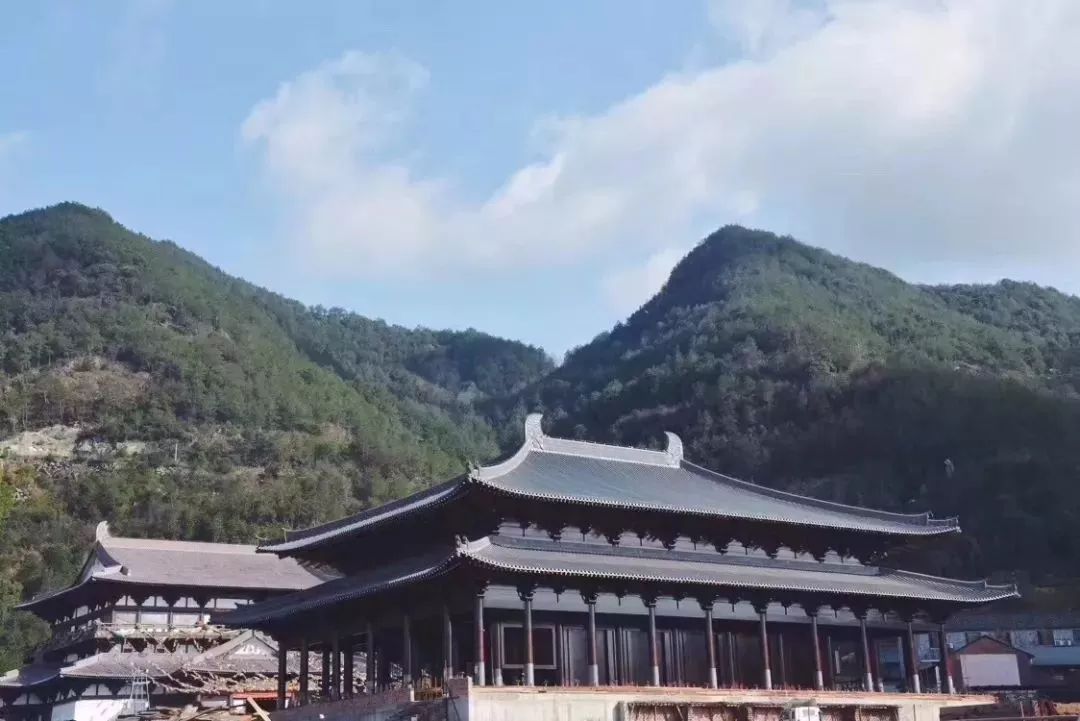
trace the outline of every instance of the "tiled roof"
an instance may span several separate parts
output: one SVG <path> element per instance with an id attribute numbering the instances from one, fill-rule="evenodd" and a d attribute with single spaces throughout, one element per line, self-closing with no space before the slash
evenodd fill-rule
<path id="1" fill-rule="evenodd" d="M 355 575 L 332 580 L 314 588 L 277 597 L 214 616 L 213 622 L 235 627 L 247 627 L 266 621 L 333 605 L 337 603 L 361 598 L 438 576 L 455 567 L 462 560 L 456 553 L 444 551 L 436 551 L 377 567 Z"/>
<path id="2" fill-rule="evenodd" d="M 101 582 L 214 589 L 291 591 L 306 588 L 326 580 L 329 576 L 308 569 L 294 559 L 256 553 L 256 546 L 247 545 L 113 537 L 105 522 L 98 525 L 95 545 L 80 581 L 67 588 L 39 596 L 19 607 L 30 610 L 46 601 L 55 600 L 89 583 Z"/>
<path id="3" fill-rule="evenodd" d="M 183 666 L 185 659 L 184 654 L 175 653 L 135 652 L 124 652 L 110 651 L 100 653 L 81 659 L 62 669 L 61 674 L 64 678 L 91 678 L 98 679 L 121 678 L 127 679 L 137 675 L 144 674 L 152 678 L 158 678 L 168 676 L 176 672 Z"/>
<path id="4" fill-rule="evenodd" d="M 399 501 L 326 525 L 288 534 L 284 542 L 269 545 L 260 550 L 285 554 L 315 547 L 374 525 L 447 502 L 474 485 L 520 497 L 623 509 L 665 511 L 711 517 L 743 519 L 905 536 L 924 536 L 959 531 L 956 519 L 932 519 L 929 514 L 901 514 L 846 505 L 775 490 L 713 472 L 684 460 L 681 440 L 669 433 L 666 451 L 630 448 L 548 437 L 541 432 L 539 415 L 530 416 L 526 422 L 526 442 L 513 456 L 497 464 L 473 470 L 469 475 Z"/>
<path id="5" fill-rule="evenodd" d="M 582 543 L 554 543 L 508 537 L 490 537 L 470 546 L 467 554 L 483 566 L 535 574 L 667 582 L 736 588 L 743 588 L 947 601 L 962 603 L 983 603 L 1016 595 L 1013 586 L 991 586 L 982 581 L 963 581 L 871 566 L 773 560 L 767 558 L 728 556 L 712 553 L 676 552 L 647 548 L 621 548 Z"/>
<path id="6" fill-rule="evenodd" d="M 277 676 L 277 645 L 248 630 L 228 642 L 196 655 L 171 652 L 122 652 L 115 650 L 99 653 L 63 666 L 43 664 L 29 665 L 0 677 L 0 687 L 24 687 L 38 685 L 60 678 L 105 679 L 127 679 L 143 674 L 153 679 L 161 679 L 189 672 L 220 675 L 253 674 Z M 289 653 L 288 667 L 289 673 L 297 673 L 299 668 L 299 653 Z M 309 664 L 315 674 L 320 672 L 320 657 L 312 653 Z"/>
<path id="7" fill-rule="evenodd" d="M 962 581 L 876 567 L 722 555 L 710 552 L 683 552 L 649 548 L 613 547 L 598 544 L 493 536 L 459 546 L 454 552 L 431 553 L 229 612 L 215 620 L 233 626 L 256 625 L 376 594 L 393 587 L 406 585 L 437 576 L 463 564 L 518 574 L 618 581 L 622 580 L 716 588 L 722 596 L 724 589 L 779 590 L 813 593 L 912 599 L 974 605 L 1016 595 L 1013 586 L 993 586 L 981 581 Z"/>

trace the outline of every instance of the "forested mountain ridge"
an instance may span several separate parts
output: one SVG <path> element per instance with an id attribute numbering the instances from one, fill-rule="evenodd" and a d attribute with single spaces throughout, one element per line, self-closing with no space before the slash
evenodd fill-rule
<path id="1" fill-rule="evenodd" d="M 97 520 L 107 518 L 124 533 L 229 541 L 278 537 L 283 527 L 304 526 L 393 498 L 464 470 L 468 461 L 497 455 L 494 432 L 473 404 L 518 391 L 553 368 L 542 350 L 476 332 L 408 330 L 339 310 L 312 309 L 225 274 L 172 243 L 155 241 L 127 230 L 101 211 L 70 203 L 0 219 L 0 518 L 6 517 L 0 528 L 0 661 L 8 663 L 40 630 L 9 607 L 20 597 L 70 580 Z"/>
<path id="2" fill-rule="evenodd" d="M 959 515 L 968 533 L 958 547 L 948 546 L 929 564 L 932 571 L 966 574 L 1025 568 L 1043 579 L 1074 568 L 1080 549 L 1074 530 L 1080 518 L 1080 489 L 1075 482 L 1080 466 L 1080 400 L 1080 299 L 1029 284 L 1005 282 L 989 286 L 924 287 L 907 283 L 893 275 L 769 233 L 730 226 L 708 237 L 677 265 L 663 289 L 622 324 L 569 354 L 564 364 L 520 396 L 514 410 L 543 407 L 555 432 L 633 444 L 660 444 L 663 429 L 681 433 L 690 456 L 700 463 L 764 483 L 836 500 L 899 510 L 932 510 L 943 515 Z"/>
<path id="3" fill-rule="evenodd" d="M 959 515 L 967 533 L 921 561 L 928 570 L 965 575 L 1022 569 L 1042 581 L 1073 572 L 1080 553 L 1074 530 L 1080 520 L 1080 392 L 1080 299 L 1030 284 L 927 287 L 770 233 L 729 226 L 706 238 L 675 268 L 664 288 L 626 321 L 572 352 L 557 369 L 541 350 L 476 332 L 409 330 L 339 310 L 310 308 L 222 273 L 186 250 L 127 231 L 101 211 L 67 204 L 0 219 L 0 667 L 12 667 L 43 630 L 27 616 L 10 611 L 17 599 L 70 581 L 96 521 L 107 517 L 121 533 L 242 542 L 279 537 L 283 527 L 301 527 L 409 493 L 518 445 L 523 414 L 542 409 L 551 433 L 644 445 L 661 443 L 664 429 L 681 434 L 694 461 L 769 485 L 862 505 Z"/>

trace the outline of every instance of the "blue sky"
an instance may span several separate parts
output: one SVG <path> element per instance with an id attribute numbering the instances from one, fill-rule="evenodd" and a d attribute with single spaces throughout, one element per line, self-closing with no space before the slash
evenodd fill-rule
<path id="1" fill-rule="evenodd" d="M 335 305 L 410 326 L 472 327 L 541 345 L 556 355 L 608 328 L 655 292 L 674 263 L 707 231 L 731 221 L 777 230 L 925 282 L 984 281 L 1011 275 L 1080 291 L 1071 268 L 1080 257 L 1080 155 L 1074 129 L 1080 122 L 1080 54 L 1072 41 L 1080 30 L 1080 4 L 1048 0 L 1020 10 L 1009 2 L 590 2 L 578 4 L 478 2 L 116 2 L 101 4 L 59 1 L 9 4 L 0 13 L 0 215 L 70 199 L 101 207 L 132 229 L 180 243 L 227 271 L 309 303 Z"/>

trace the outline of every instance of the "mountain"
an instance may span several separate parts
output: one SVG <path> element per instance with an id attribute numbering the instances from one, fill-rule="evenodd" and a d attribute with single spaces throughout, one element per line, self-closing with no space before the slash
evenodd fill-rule
<path id="1" fill-rule="evenodd" d="M 514 393 L 551 370 L 553 362 L 539 349 L 477 332 L 410 330 L 335 309 L 310 308 L 227 275 L 170 242 L 158 242 L 126 230 L 101 211 L 72 203 L 0 219 L 0 517 L 7 516 L 0 529 L 0 653 L 25 646 L 34 632 L 26 619 L 7 611 L 16 598 L 69 580 L 95 522 L 106 517 L 125 533 L 225 541 L 277 537 L 283 527 L 304 526 L 408 493 L 422 484 L 459 473 L 471 461 L 498 453 L 493 431 L 474 405 Z"/>
<path id="2" fill-rule="evenodd" d="M 558 368 L 538 349 L 480 333 L 401 328 L 336 309 L 309 308 L 225 274 L 177 246 L 129 232 L 100 210 L 67 204 L 0 219 L 0 667 L 9 668 L 43 634 L 39 624 L 10 608 L 21 597 L 68 582 L 97 521 L 105 517 L 123 534 L 226 541 L 279 538 L 283 527 L 303 527 L 406 494 L 516 446 L 524 413 L 540 409 L 554 434 L 659 447 L 664 429 L 681 434 L 691 459 L 772 486 L 851 503 L 960 516 L 967 534 L 912 559 L 929 571 L 963 576 L 1021 571 L 1046 588 L 1074 573 L 1080 554 L 1080 442 L 1080 299 L 1027 283 L 926 287 L 770 233 L 730 226 L 706 238 L 675 268 L 664 288 L 626 321 L 572 352 Z"/>
<path id="3" fill-rule="evenodd" d="M 569 354 L 564 364 L 499 412 L 504 418 L 527 407 L 544 408 L 555 432 L 629 444 L 660 445 L 664 429 L 682 434 L 689 456 L 706 465 L 765 484 L 835 500 L 899 510 L 928 509 L 962 518 L 968 540 L 947 546 L 927 562 L 928 570 L 967 574 L 1019 568 L 1043 578 L 1071 572 L 1080 556 L 1080 542 L 1075 531 L 1080 518 L 1080 398 L 1080 299 L 1029 284 L 1005 282 L 990 286 L 926 287 L 907 283 L 893 275 L 766 232 L 727 226 L 703 241 L 674 269 L 664 288 L 626 321 Z"/>

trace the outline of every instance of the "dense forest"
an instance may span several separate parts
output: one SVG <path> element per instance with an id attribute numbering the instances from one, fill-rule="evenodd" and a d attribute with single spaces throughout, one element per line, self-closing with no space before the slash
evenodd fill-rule
<path id="1" fill-rule="evenodd" d="M 256 541 L 406 494 L 516 445 L 524 412 L 543 409 L 551 432 L 634 444 L 659 445 L 663 429 L 681 433 L 694 460 L 758 482 L 848 502 L 961 516 L 967 534 L 919 561 L 931 570 L 966 575 L 1021 570 L 1043 584 L 1068 575 L 1080 556 L 1074 530 L 1080 517 L 1080 443 L 1080 300 L 1026 283 L 926 288 L 773 234 L 727 226 L 700 243 L 675 269 L 665 287 L 629 319 L 570 354 L 558 369 L 540 349 L 478 333 L 406 329 L 336 309 L 309 308 L 229 276 L 175 245 L 131 233 L 99 210 L 65 204 L 0 220 L 0 668 L 12 667 L 44 631 L 33 619 L 10 609 L 19 599 L 70 580 L 98 520 L 108 518 L 120 533 L 226 541 Z"/>
<path id="2" fill-rule="evenodd" d="M 9 667 L 42 630 L 26 616 L 9 611 L 18 598 L 69 581 L 83 555 L 95 521 L 106 518 L 125 534 L 242 542 L 279 537 L 283 528 L 308 525 L 399 496 L 464 469 L 467 461 L 498 454 L 493 429 L 475 410 L 476 403 L 515 393 L 553 368 L 550 359 L 538 349 L 475 332 L 408 330 L 335 309 L 309 308 L 230 277 L 173 244 L 153 241 L 124 229 L 104 213 L 71 203 L 0 220 L 0 514 L 6 514 L 0 535 L 0 666 Z"/>
<path id="3" fill-rule="evenodd" d="M 519 407 L 544 407 L 557 432 L 633 444 L 660 444 L 663 429 L 679 432 L 696 461 L 749 479 L 826 498 L 896 510 L 926 510 L 961 517 L 967 538 L 941 555 L 931 570 L 966 575 L 1022 568 L 1041 581 L 1072 572 L 1080 555 L 1080 486 L 1076 482 L 1080 462 L 1080 299 L 1029 284 L 1005 282 L 990 286 L 920 287 L 887 273 L 769 233 L 727 226 L 703 241 L 673 271 L 664 289 L 625 322 L 571 353 L 563 365 L 519 396 Z"/>

